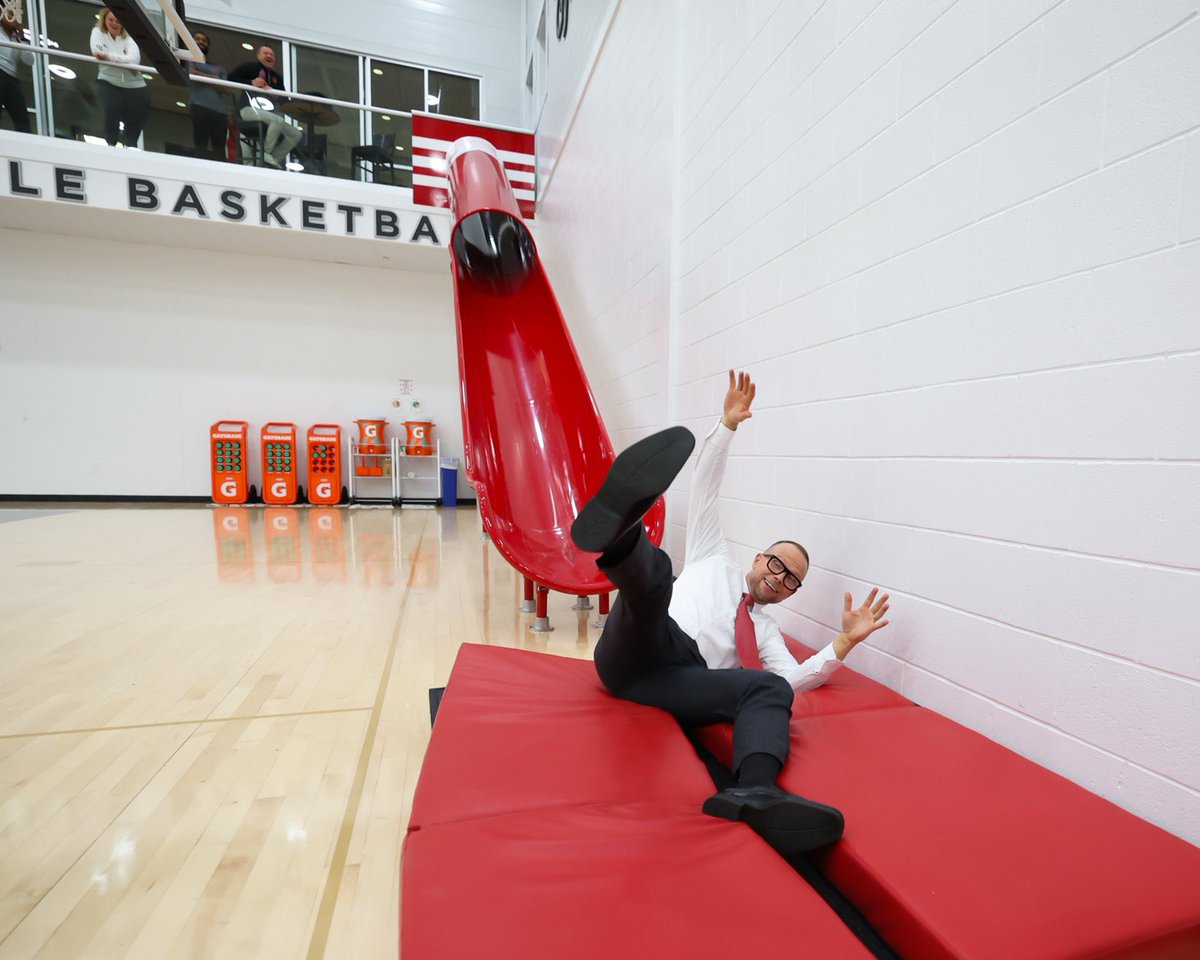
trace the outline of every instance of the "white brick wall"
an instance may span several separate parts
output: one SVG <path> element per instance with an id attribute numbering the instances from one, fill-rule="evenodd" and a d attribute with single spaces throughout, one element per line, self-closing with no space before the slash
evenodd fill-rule
<path id="1" fill-rule="evenodd" d="M 797 537 L 813 551 L 814 569 L 802 593 L 778 611 L 785 626 L 815 644 L 832 636 L 842 592 L 879 585 L 893 593 L 893 626 L 854 656 L 853 665 L 1178 834 L 1200 843 L 1200 632 L 1194 622 L 1200 599 L 1200 24 L 1197 0 L 774 0 L 760 2 L 622 0 L 544 201 L 543 244 L 617 445 L 673 419 L 705 432 L 718 412 L 727 367 L 746 366 L 761 384 L 756 417 L 738 437 L 723 502 L 726 527 L 743 559 L 780 535 Z M 670 504 L 678 552 L 686 478 Z"/>
<path id="2" fill-rule="evenodd" d="M 604 90 L 604 96 L 583 98 L 576 113 L 552 95 L 546 106 L 545 121 L 555 128 L 571 128 L 538 211 L 538 241 L 544 261 L 605 418 L 614 446 L 619 449 L 660 427 L 668 418 L 670 280 L 672 195 L 674 59 L 663 55 L 663 38 L 673 35 L 675 20 L 669 4 L 622 3 L 611 24 L 592 19 L 577 23 L 573 6 L 570 24 L 576 51 L 588 48 L 587 38 L 606 35 L 604 50 L 618 50 L 618 56 L 602 56 L 590 77 L 581 74 L 581 61 L 551 49 L 551 87 L 557 89 L 553 72 L 556 62 L 565 63 L 568 82 Z M 539 133 L 539 151 L 559 140 Z"/>

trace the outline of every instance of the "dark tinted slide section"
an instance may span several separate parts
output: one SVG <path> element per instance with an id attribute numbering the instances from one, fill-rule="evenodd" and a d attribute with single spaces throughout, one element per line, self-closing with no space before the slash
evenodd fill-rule
<path id="1" fill-rule="evenodd" d="M 557 301 L 493 148 L 484 140 L 467 138 L 456 142 L 448 158 L 452 205 L 456 224 L 451 238 L 467 477 L 474 486 L 485 528 L 499 551 L 521 574 L 554 590 L 572 594 L 594 594 L 612 589 L 594 565 L 595 555 L 578 551 L 570 541 L 569 528 L 582 503 L 600 486 L 614 452 Z M 661 498 L 647 516 L 647 529 L 656 544 L 661 540 L 665 510 Z"/>

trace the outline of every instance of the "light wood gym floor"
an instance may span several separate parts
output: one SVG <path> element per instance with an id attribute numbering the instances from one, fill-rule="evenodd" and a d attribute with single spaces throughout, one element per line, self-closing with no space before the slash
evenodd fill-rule
<path id="1" fill-rule="evenodd" d="M 551 594 L 551 634 L 530 632 L 531 615 L 517 613 L 522 582 L 484 539 L 475 509 L 80 507 L 37 509 L 3 504 L 0 521 L 0 960 L 77 958 L 391 960 L 397 956 L 400 846 L 429 733 L 428 689 L 445 683 L 460 643 L 490 643 L 589 658 L 598 634 L 595 612 L 573 611 L 574 598 Z"/>

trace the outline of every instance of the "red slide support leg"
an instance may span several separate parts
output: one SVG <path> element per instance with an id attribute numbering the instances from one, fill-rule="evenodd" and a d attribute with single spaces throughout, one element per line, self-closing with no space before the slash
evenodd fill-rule
<path id="1" fill-rule="evenodd" d="M 531 629 L 535 632 L 549 632 L 554 629 L 550 624 L 548 616 L 548 598 L 549 588 L 540 584 L 536 584 L 536 604 L 535 619 Z"/>
<path id="2" fill-rule="evenodd" d="M 523 578 L 524 592 L 523 599 L 519 606 L 519 612 L 524 613 L 535 612 L 536 607 L 534 597 L 534 582 L 529 578 Z"/>
<path id="3" fill-rule="evenodd" d="M 593 627 L 603 628 L 609 611 L 610 595 L 607 591 L 598 595 L 598 601 L 599 601 L 597 618 L 592 623 Z"/>

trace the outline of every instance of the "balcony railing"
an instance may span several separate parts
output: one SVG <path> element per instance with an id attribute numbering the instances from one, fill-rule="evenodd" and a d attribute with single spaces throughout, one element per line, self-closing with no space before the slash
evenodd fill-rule
<path id="1" fill-rule="evenodd" d="M 241 117 L 246 93 L 252 97 L 259 108 L 277 116 L 294 129 L 296 145 L 286 159 L 286 169 L 335 178 L 364 180 L 412 188 L 412 114 L 407 111 L 367 105 L 308 93 L 277 91 L 196 75 L 191 82 L 219 89 L 228 121 L 227 143 L 223 151 L 198 150 L 194 141 L 188 88 L 169 85 L 157 79 L 157 71 L 145 64 L 121 68 L 145 75 L 150 99 L 149 115 L 137 147 L 148 151 L 199 157 L 218 162 L 270 165 L 260 139 L 265 129 Z M 39 134 L 103 144 L 103 107 L 94 89 L 75 83 L 69 90 L 56 88 L 56 80 L 76 80 L 78 67 L 100 67 L 102 62 L 89 55 L 28 43 L 14 43 L 0 35 L 0 45 L 38 58 L 32 69 L 45 80 L 46 95 L 26 98 L 38 108 L 30 110 L 31 128 Z"/>

